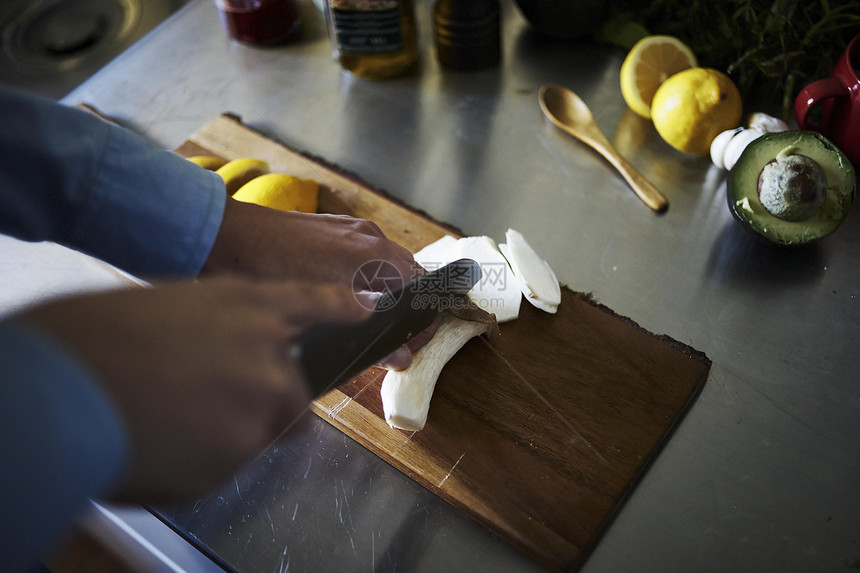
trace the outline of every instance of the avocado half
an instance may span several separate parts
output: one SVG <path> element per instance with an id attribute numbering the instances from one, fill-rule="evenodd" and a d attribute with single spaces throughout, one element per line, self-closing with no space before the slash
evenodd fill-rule
<path id="1" fill-rule="evenodd" d="M 748 145 L 731 171 L 728 181 L 728 206 L 734 217 L 746 227 L 772 242 L 783 245 L 802 245 L 829 235 L 837 229 L 850 211 L 855 197 L 856 181 L 855 171 L 849 159 L 835 145 L 822 135 L 809 131 L 787 131 L 765 134 Z M 820 208 L 806 219 L 791 221 L 774 216 L 763 206 L 759 198 L 759 177 L 766 165 L 785 155 L 803 155 L 815 161 L 822 169 L 826 178 L 826 191 Z"/>

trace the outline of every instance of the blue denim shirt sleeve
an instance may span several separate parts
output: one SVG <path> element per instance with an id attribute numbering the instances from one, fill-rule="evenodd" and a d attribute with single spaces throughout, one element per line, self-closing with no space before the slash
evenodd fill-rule
<path id="1" fill-rule="evenodd" d="M 223 181 L 219 176 L 154 145 L 126 129 L 103 121 L 86 112 L 33 96 L 24 95 L 0 86 L 0 232 L 28 241 L 49 240 L 94 256 L 140 277 L 197 275 L 206 260 L 220 225 L 226 201 Z"/>
<path id="2" fill-rule="evenodd" d="M 140 277 L 195 276 L 204 264 L 221 223 L 227 195 L 220 177 L 146 141 L 126 129 L 104 122 L 89 113 L 35 97 L 23 95 L 0 86 L 0 233 L 31 241 L 51 241 L 90 254 Z M 3 570 L 26 570 L 26 562 L 49 547 L 87 504 L 87 498 L 106 495 L 117 484 L 126 461 L 128 444 L 121 420 L 95 377 L 58 345 L 12 320 L 0 321 L 0 562 Z"/>
<path id="3" fill-rule="evenodd" d="M 89 372 L 50 341 L 28 328 L 7 321 L 0 323 L 0 444 L 2 463 L 0 476 L 0 560 L 7 571 L 24 571 L 55 542 L 61 533 L 86 506 L 88 497 L 106 496 L 116 484 L 127 462 L 126 433 L 108 398 L 98 386 Z"/>

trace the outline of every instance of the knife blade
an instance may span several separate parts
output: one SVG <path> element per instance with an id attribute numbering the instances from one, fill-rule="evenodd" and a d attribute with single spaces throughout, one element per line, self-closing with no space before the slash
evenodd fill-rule
<path id="1" fill-rule="evenodd" d="M 429 327 L 441 312 L 457 304 L 457 299 L 472 289 L 482 277 L 480 265 L 472 259 L 460 259 L 417 278 L 411 282 L 385 292 L 375 303 L 373 313 L 364 321 L 354 324 L 322 324 L 314 326 L 298 336 L 291 351 L 303 371 L 314 398 L 342 383 L 383 359 L 415 335 Z"/>

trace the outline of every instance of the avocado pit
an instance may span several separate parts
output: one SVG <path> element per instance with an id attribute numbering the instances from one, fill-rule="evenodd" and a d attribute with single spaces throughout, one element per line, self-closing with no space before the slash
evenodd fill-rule
<path id="1" fill-rule="evenodd" d="M 820 210 L 825 198 L 827 189 L 827 179 L 824 171 L 816 161 L 802 154 L 791 154 L 783 152 L 765 164 L 758 178 L 757 192 L 762 206 L 772 215 L 782 220 L 796 222 L 811 218 Z"/>

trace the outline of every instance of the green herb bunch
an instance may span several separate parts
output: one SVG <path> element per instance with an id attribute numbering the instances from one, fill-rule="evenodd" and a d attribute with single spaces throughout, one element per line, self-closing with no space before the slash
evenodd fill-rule
<path id="1" fill-rule="evenodd" d="M 695 53 L 701 66 L 723 70 L 734 80 L 747 104 L 754 104 L 788 120 L 796 94 L 808 83 L 829 76 L 836 62 L 851 39 L 860 32 L 860 0 L 657 0 L 653 0 L 646 5 L 636 0 L 614 0 L 615 18 L 629 19 L 642 25 L 649 33 L 672 35 L 684 41 Z"/>

